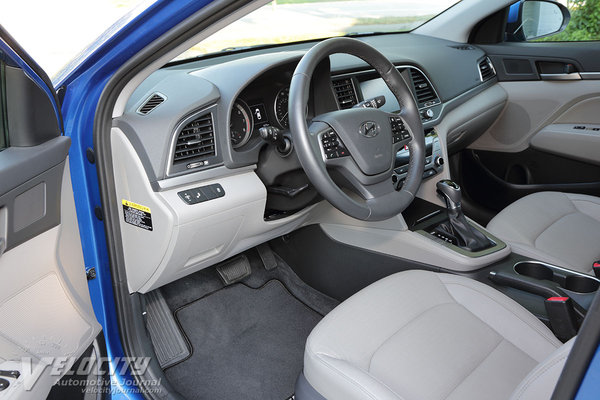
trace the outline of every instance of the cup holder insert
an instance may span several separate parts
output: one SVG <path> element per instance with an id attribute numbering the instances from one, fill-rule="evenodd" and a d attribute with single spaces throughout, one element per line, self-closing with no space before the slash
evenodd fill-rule
<path id="1" fill-rule="evenodd" d="M 570 275 L 566 277 L 563 287 L 568 290 L 575 292 L 582 293 L 592 293 L 596 291 L 600 286 L 600 282 L 593 279 L 578 275 Z"/>
<path id="2" fill-rule="evenodd" d="M 534 263 L 523 262 L 515 265 L 515 270 L 518 274 L 541 280 L 553 280 L 554 276 L 553 270 L 549 267 L 542 264 Z"/>
<path id="3" fill-rule="evenodd" d="M 546 280 L 555 282 L 565 289 L 573 292 L 582 293 L 592 293 L 600 288 L 600 282 L 594 278 L 581 275 L 562 273 L 559 271 L 555 272 L 550 266 L 544 264 L 531 262 L 520 262 L 514 265 L 514 269 L 517 274 L 540 280 Z"/>

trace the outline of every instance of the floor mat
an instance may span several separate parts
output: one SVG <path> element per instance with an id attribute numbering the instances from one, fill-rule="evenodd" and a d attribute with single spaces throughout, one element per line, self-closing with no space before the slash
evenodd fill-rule
<path id="1" fill-rule="evenodd" d="M 248 400 L 281 400 L 289 398 L 293 394 L 295 381 L 302 369 L 305 340 L 322 316 L 306 306 L 291 295 L 281 282 L 273 279 L 257 290 L 241 284 L 230 286 L 180 308 L 175 314 L 192 347 L 192 357 L 164 371 L 170 382 L 182 395 L 189 399 L 227 400 L 241 398 Z"/>

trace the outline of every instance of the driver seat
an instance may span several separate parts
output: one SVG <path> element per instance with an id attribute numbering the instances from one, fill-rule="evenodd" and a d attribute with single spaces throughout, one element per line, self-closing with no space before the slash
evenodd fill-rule
<path id="1" fill-rule="evenodd" d="M 415 270 L 395 274 L 370 285 L 339 305 L 316 326 L 308 338 L 305 350 L 303 375 L 299 377 L 296 389 L 296 400 L 339 400 L 365 399 L 374 400 L 509 399 L 550 399 L 574 340 L 562 344 L 545 325 L 523 307 L 494 289 L 479 282 L 460 276 Z"/>

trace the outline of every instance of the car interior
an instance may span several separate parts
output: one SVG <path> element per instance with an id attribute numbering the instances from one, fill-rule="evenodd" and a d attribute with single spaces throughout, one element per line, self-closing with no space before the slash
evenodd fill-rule
<path id="1" fill-rule="evenodd" d="M 546 35 L 545 6 L 561 16 L 556 32 L 569 22 L 562 5 L 547 1 L 519 1 L 517 9 L 536 7 L 535 27 L 514 26 L 512 1 L 463 0 L 410 32 L 368 34 L 237 49 L 194 58 L 171 60 L 212 33 L 206 30 L 178 39 L 122 81 L 105 110 L 105 125 L 94 134 L 121 334 L 126 355 L 151 356 L 150 374 L 161 378 L 162 397 L 194 399 L 550 399 L 558 381 L 579 370 L 568 357 L 600 285 L 600 114 L 600 49 L 591 42 L 549 43 L 525 39 Z M 262 4 L 249 3 L 211 24 L 214 32 Z"/>

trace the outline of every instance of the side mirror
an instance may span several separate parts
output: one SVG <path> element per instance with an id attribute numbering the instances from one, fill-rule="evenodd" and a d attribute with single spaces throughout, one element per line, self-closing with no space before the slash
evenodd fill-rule
<path id="1" fill-rule="evenodd" d="M 570 21 L 570 11 L 563 5 L 551 0 L 523 0 L 511 6 L 509 14 L 518 15 L 518 19 L 508 22 L 507 28 L 508 40 L 515 41 L 525 41 L 532 40 L 555 34 L 564 30 Z"/>

